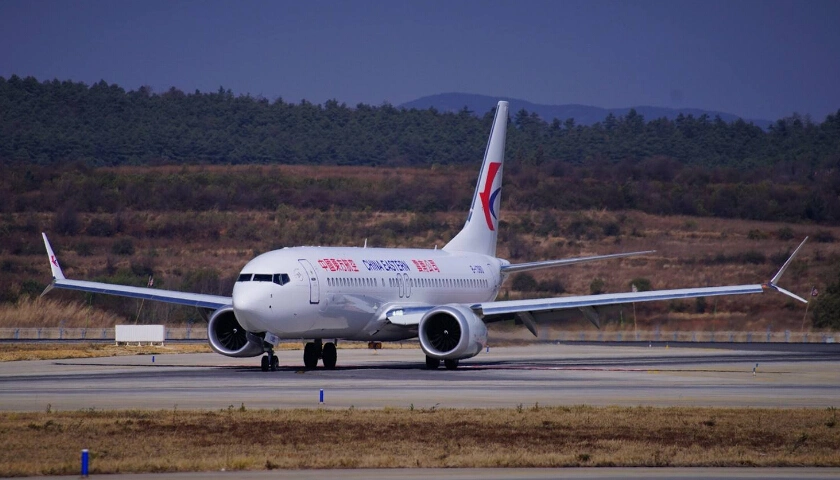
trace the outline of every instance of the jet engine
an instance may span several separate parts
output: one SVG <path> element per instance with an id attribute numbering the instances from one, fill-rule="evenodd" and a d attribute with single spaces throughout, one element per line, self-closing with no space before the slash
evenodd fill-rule
<path id="1" fill-rule="evenodd" d="M 461 359 L 473 357 L 478 354 L 487 343 L 487 329 L 482 320 L 471 309 L 458 305 L 445 305 L 431 310 L 424 315 L 420 321 L 418 334 L 423 352 L 430 357 L 440 359 Z"/>
<path id="2" fill-rule="evenodd" d="M 212 349 L 220 354 L 232 357 L 250 357 L 262 355 L 264 351 L 262 340 L 259 336 L 248 332 L 240 325 L 235 316 L 232 305 L 215 311 L 208 321 L 208 338 Z"/>

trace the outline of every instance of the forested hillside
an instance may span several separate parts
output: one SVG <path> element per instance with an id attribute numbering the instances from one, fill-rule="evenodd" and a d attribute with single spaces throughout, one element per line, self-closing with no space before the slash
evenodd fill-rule
<path id="1" fill-rule="evenodd" d="M 443 93 L 423 97 L 401 104 L 400 108 L 413 109 L 424 109 L 435 108 L 444 112 L 457 112 L 466 107 L 475 112 L 485 112 L 494 108 L 499 100 L 509 101 L 509 109 L 514 112 L 523 109 L 531 113 L 536 113 L 543 119 L 550 122 L 555 118 L 563 119 L 574 118 L 577 124 L 589 126 L 599 122 L 603 122 L 610 113 L 615 116 L 626 116 L 632 108 L 646 118 L 666 118 L 674 120 L 680 115 L 698 117 L 704 114 L 711 118 L 719 116 L 728 123 L 743 117 L 729 113 L 695 108 L 673 108 L 639 105 L 634 107 L 608 108 L 577 104 L 550 105 L 534 103 L 521 99 L 505 97 L 501 98 L 485 95 L 461 93 Z M 743 118 L 746 122 L 753 123 L 765 129 L 773 122 L 768 120 Z"/>
<path id="2" fill-rule="evenodd" d="M 397 109 L 390 105 L 349 107 L 332 100 L 323 105 L 240 96 L 222 88 L 216 93 L 185 93 L 173 88 L 157 95 L 146 88 L 126 92 L 123 88 L 102 82 L 91 85 L 58 80 L 39 82 L 36 78 L 0 77 L 0 159 L 5 162 L 32 162 L 44 165 L 80 160 L 92 166 L 133 164 L 184 163 L 239 164 L 420 165 L 470 163 L 481 156 L 491 120 L 491 111 L 478 118 L 465 110 L 458 113 Z M 664 157 L 683 165 L 750 168 L 780 165 L 783 171 L 815 173 L 819 169 L 835 168 L 840 156 L 840 111 L 818 123 L 797 116 L 777 120 L 767 131 L 743 121 L 728 123 L 716 118 L 686 116 L 675 119 L 646 119 L 632 110 L 624 117 L 611 116 L 593 126 L 578 126 L 573 118 L 544 122 L 537 114 L 521 110 L 513 115 L 514 128 L 509 130 L 508 151 L 514 161 L 533 164 L 551 163 L 608 166 L 623 162 L 637 162 L 654 157 Z"/>

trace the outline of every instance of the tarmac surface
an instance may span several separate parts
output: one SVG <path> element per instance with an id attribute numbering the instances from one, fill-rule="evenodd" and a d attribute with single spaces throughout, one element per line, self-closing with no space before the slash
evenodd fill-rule
<path id="1" fill-rule="evenodd" d="M 840 407 L 840 345 L 800 344 L 773 351 L 762 350 L 762 344 L 738 345 L 738 349 L 714 348 L 677 348 L 654 344 L 649 347 L 582 344 L 543 344 L 519 347 L 496 347 L 462 363 L 456 371 L 425 369 L 423 352 L 413 347 L 380 350 L 340 349 L 337 369 L 304 371 L 301 351 L 278 351 L 281 367 L 277 372 L 261 372 L 258 358 L 235 359 L 213 354 L 144 355 L 68 360 L 0 362 L 0 411 L 23 411 L 102 409 L 222 409 L 244 405 L 248 408 L 426 408 L 515 407 L 519 405 L 616 405 L 774 407 Z M 321 389 L 324 393 L 324 403 L 319 403 Z"/>

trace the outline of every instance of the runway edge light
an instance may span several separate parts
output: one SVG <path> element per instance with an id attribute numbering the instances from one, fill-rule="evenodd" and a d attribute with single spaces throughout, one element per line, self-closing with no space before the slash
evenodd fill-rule
<path id="1" fill-rule="evenodd" d="M 88 449 L 83 449 L 81 452 L 81 477 L 86 478 L 88 477 L 89 469 L 89 453 Z"/>

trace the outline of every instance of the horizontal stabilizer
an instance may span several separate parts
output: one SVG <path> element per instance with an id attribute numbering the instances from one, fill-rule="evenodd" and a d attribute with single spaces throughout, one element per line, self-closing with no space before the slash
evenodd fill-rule
<path id="1" fill-rule="evenodd" d="M 634 256 L 653 253 L 656 251 L 653 250 L 649 251 L 645 251 L 625 253 L 585 257 L 557 260 L 542 261 L 516 264 L 506 265 L 501 267 L 501 273 L 507 274 L 568 265 L 582 263 Z"/>

